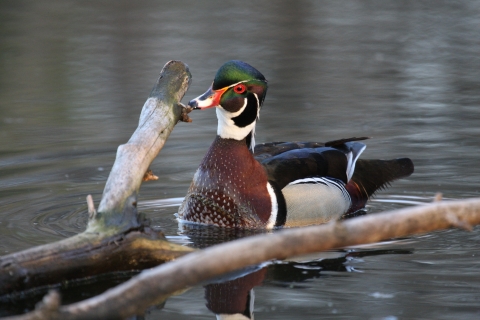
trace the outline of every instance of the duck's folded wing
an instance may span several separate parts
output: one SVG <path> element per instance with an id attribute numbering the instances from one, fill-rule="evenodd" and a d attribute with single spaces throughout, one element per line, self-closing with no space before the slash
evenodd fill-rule
<path id="1" fill-rule="evenodd" d="M 267 173 L 269 181 L 274 182 L 278 188 L 282 189 L 288 184 L 296 180 L 311 177 L 331 177 L 347 183 L 347 176 L 346 171 L 348 164 L 348 160 L 345 154 L 341 151 L 333 148 L 325 147 L 319 148 L 311 148 L 295 149 L 281 153 L 277 155 L 260 161 Z"/>

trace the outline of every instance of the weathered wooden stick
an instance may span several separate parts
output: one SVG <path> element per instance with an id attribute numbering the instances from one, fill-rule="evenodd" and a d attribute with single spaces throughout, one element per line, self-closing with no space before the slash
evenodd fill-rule
<path id="1" fill-rule="evenodd" d="M 387 212 L 316 226 L 285 230 L 272 234 L 254 236 L 215 246 L 186 255 L 174 261 L 143 272 L 130 280 L 93 298 L 73 304 L 60 307 L 56 312 L 48 311 L 48 319 L 55 319 L 124 318 L 141 313 L 160 298 L 179 290 L 200 283 L 229 272 L 272 259 L 278 259 L 336 248 L 380 241 L 386 239 L 456 227 L 469 230 L 474 225 L 480 224 L 480 198 L 461 201 L 442 202 Z M 9 319 L 46 319 L 40 309 L 34 312 Z"/>
<path id="2" fill-rule="evenodd" d="M 2 257 L 0 266 L 2 270 L 0 274 L 0 294 L 4 294 L 57 283 L 64 281 L 116 271 L 141 270 L 155 266 L 174 259 L 192 251 L 190 248 L 173 244 L 154 233 L 135 231 L 133 230 L 127 233 L 112 235 L 106 237 L 101 234 L 97 235 L 90 233 L 82 233 L 64 240 L 19 252 L 8 256 Z"/>
<path id="3" fill-rule="evenodd" d="M 182 108 L 179 104 L 187 89 L 191 80 L 191 75 L 186 65 L 179 61 L 170 61 L 164 67 L 159 78 L 141 112 L 138 127 L 127 143 L 118 147 L 116 159 L 106 184 L 95 218 L 90 220 L 86 231 L 102 231 L 104 227 L 114 228 L 120 230 L 138 226 L 142 223 L 138 218 L 136 207 L 137 201 L 137 195 L 144 176 L 153 160 L 159 153 L 177 122 L 182 118 Z"/>
<path id="4" fill-rule="evenodd" d="M 185 119 L 185 109 L 178 104 L 188 88 L 191 77 L 188 66 L 179 61 L 170 61 L 163 67 L 159 78 L 143 108 L 138 127 L 128 142 L 118 148 L 116 161 L 109 176 L 99 207 L 96 211 L 91 197 L 87 197 L 89 222 L 85 232 L 64 240 L 0 257 L 0 295 L 35 287 L 53 284 L 68 280 L 114 271 L 144 269 L 171 260 L 192 250 L 185 247 L 169 243 L 162 235 L 146 227 L 138 216 L 136 208 L 136 197 L 144 175 L 154 158 L 158 154 L 176 123 L 181 119 Z"/>

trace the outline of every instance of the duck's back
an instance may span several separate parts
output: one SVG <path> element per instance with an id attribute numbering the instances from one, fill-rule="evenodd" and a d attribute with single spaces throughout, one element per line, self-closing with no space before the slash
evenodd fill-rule
<path id="1" fill-rule="evenodd" d="M 255 157 L 260 161 L 265 168 L 268 175 L 268 179 L 281 188 L 286 204 L 287 212 L 284 226 L 298 226 L 323 223 L 344 216 L 348 216 L 363 208 L 370 197 L 379 189 L 384 187 L 394 180 L 411 175 L 414 169 L 412 161 L 407 158 L 388 160 L 366 160 L 358 158 L 365 148 L 365 144 L 357 141 L 367 139 L 366 137 L 336 140 L 325 143 L 311 142 L 283 142 L 267 143 L 256 147 Z"/>

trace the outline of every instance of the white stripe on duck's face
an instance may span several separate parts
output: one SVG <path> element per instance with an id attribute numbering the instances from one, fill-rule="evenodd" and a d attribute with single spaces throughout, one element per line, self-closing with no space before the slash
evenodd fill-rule
<path id="1" fill-rule="evenodd" d="M 259 113 L 258 98 L 256 94 L 254 94 L 256 104 L 252 107 L 247 97 L 243 99 L 243 105 L 237 112 L 230 112 L 224 109 L 222 105 L 220 105 L 216 108 L 216 112 L 218 123 L 217 133 L 221 138 L 228 139 L 242 140 L 242 139 L 246 138 L 249 133 L 252 132 L 252 142 L 250 147 L 253 151 L 254 143 L 254 137 L 256 122 Z M 243 114 L 247 112 L 251 114 L 247 116 Z M 256 110 L 251 110 L 254 106 Z M 250 115 L 255 112 L 254 116 Z M 253 121 L 249 123 L 248 121 Z"/>

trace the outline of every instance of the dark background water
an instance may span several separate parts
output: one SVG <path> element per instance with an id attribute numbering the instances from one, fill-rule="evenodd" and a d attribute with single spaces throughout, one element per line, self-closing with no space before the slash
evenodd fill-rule
<path id="1" fill-rule="evenodd" d="M 218 67 L 230 59 L 241 59 L 258 68 L 269 81 L 269 90 L 257 129 L 257 142 L 305 140 L 323 141 L 352 136 L 371 136 L 364 158 L 412 157 L 417 169 L 413 175 L 378 193 L 367 209 L 372 213 L 430 201 L 438 191 L 448 200 L 479 196 L 480 74 L 480 1 L 225 1 L 211 2 L 189 1 L 0 1 L 0 8 L 0 254 L 6 254 L 67 237 L 84 230 L 86 221 L 86 194 L 92 194 L 97 205 L 119 144 L 126 142 L 137 125 L 140 110 L 163 65 L 172 58 L 189 64 L 194 79 L 184 102 L 206 91 Z M 257 319 L 332 318 L 393 319 L 471 319 L 480 317 L 479 228 L 472 232 L 451 230 L 332 253 L 292 262 L 276 263 L 252 274 L 255 291 L 255 315 Z M 152 167 L 160 179 L 142 186 L 139 207 L 158 226 L 162 227 L 172 241 L 187 244 L 192 241 L 179 230 L 173 216 L 202 157 L 216 133 L 216 118 L 212 110 L 192 114 L 193 124 L 180 123 Z M 210 290 L 200 286 L 167 300 L 165 305 L 151 311 L 146 319 L 214 319 L 214 314 L 206 308 Z"/>

